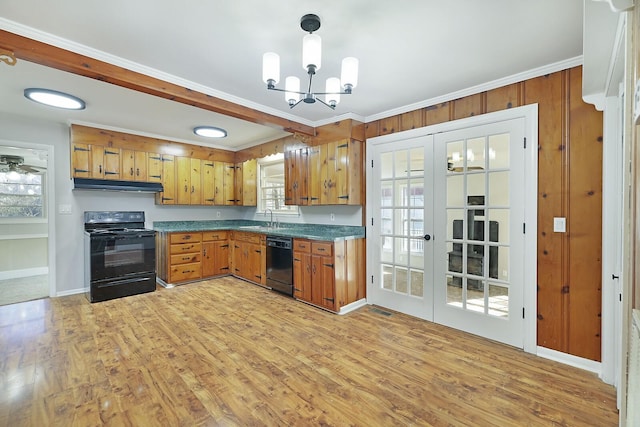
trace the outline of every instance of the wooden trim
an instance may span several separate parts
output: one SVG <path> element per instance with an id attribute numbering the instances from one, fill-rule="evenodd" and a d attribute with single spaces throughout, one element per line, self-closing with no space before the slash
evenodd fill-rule
<path id="1" fill-rule="evenodd" d="M 316 135 L 313 127 L 272 115 L 203 93 L 114 65 L 51 45 L 21 36 L 4 30 L 0 30 L 0 48 L 12 52 L 16 58 L 68 72 L 177 102 L 254 123 L 288 131 L 300 133 L 307 135 Z"/>

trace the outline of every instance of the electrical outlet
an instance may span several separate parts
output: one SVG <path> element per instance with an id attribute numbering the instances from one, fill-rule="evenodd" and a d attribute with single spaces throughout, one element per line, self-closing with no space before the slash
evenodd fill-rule
<path id="1" fill-rule="evenodd" d="M 58 206 L 58 213 L 61 214 L 66 215 L 70 215 L 72 212 L 72 205 L 68 204 L 61 204 L 59 205 Z"/>
<path id="2" fill-rule="evenodd" d="M 221 213 L 220 211 L 216 211 L 216 217 L 219 218 L 221 217 Z"/>
<path id="3" fill-rule="evenodd" d="M 330 219 L 331 221 L 335 221 L 335 214 L 333 213 L 330 214 Z"/>

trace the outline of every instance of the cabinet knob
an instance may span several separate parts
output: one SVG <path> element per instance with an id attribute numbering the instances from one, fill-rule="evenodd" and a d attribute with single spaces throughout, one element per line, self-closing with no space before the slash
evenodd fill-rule
<path id="1" fill-rule="evenodd" d="M 428 241 L 431 240 L 431 236 L 428 234 L 426 234 L 423 236 L 424 240 Z"/>

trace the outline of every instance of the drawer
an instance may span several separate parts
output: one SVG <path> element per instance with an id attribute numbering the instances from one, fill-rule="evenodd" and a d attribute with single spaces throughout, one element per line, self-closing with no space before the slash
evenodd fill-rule
<path id="1" fill-rule="evenodd" d="M 173 244 L 179 243 L 196 242 L 200 242 L 202 238 L 202 233 L 171 233 L 170 238 L 170 243 Z"/>
<path id="2" fill-rule="evenodd" d="M 170 245 L 170 252 L 172 255 L 177 254 L 191 253 L 195 252 L 200 253 L 201 251 L 201 243 L 184 243 L 182 244 L 174 244 Z"/>
<path id="3" fill-rule="evenodd" d="M 201 256 L 200 251 L 196 253 L 187 253 L 181 254 L 171 255 L 170 260 L 170 265 L 174 266 L 175 265 L 189 263 L 199 263 L 201 260 Z"/>
<path id="4" fill-rule="evenodd" d="M 201 263 L 195 263 L 193 264 L 185 264 L 172 267 L 170 271 L 170 283 L 174 283 L 188 280 L 201 279 Z"/>
<path id="5" fill-rule="evenodd" d="M 293 250 L 296 252 L 310 253 L 311 251 L 311 242 L 307 240 L 298 239 L 294 239 L 293 244 Z"/>
<path id="6" fill-rule="evenodd" d="M 207 231 L 202 233 L 202 240 L 205 241 L 211 241 L 226 240 L 228 237 L 228 231 L 224 230 L 220 231 Z"/>
<path id="7" fill-rule="evenodd" d="M 235 232 L 235 240 L 238 241 L 244 241 L 252 243 L 259 244 L 264 240 L 265 236 L 262 234 L 246 232 Z"/>
<path id="8" fill-rule="evenodd" d="M 311 245 L 311 253 L 315 255 L 332 256 L 333 256 L 333 243 L 327 242 L 312 242 Z"/>

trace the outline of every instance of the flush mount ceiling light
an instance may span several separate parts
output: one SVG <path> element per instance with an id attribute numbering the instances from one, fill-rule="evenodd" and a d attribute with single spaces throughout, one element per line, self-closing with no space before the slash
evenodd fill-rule
<path id="1" fill-rule="evenodd" d="M 64 109 L 79 110 L 85 109 L 85 102 L 81 99 L 65 93 L 53 90 L 40 88 L 29 88 L 24 90 L 24 96 L 33 101 L 46 105 Z"/>
<path id="2" fill-rule="evenodd" d="M 208 138 L 223 138 L 227 136 L 226 130 L 220 128 L 209 126 L 197 126 L 193 130 L 196 135 Z"/>
<path id="3" fill-rule="evenodd" d="M 326 92 L 312 92 L 311 88 L 313 76 L 321 66 L 321 37 L 312 33 L 319 29 L 321 24 L 319 16 L 312 14 L 308 14 L 301 17 L 300 25 L 303 31 L 310 33 L 303 37 L 302 65 L 309 77 L 308 87 L 305 93 L 300 91 L 300 78 L 293 76 L 285 77 L 285 89 L 276 88 L 280 77 L 280 58 L 276 53 L 268 52 L 263 55 L 263 81 L 268 85 L 266 89 L 285 92 L 285 98 L 291 109 L 303 101 L 309 104 L 319 101 L 334 110 L 340 99 L 340 95 L 352 93 L 352 89 L 356 87 L 358 74 L 358 60 L 353 57 L 344 58 L 342 62 L 341 78 L 333 77 L 326 79 Z M 324 95 L 324 100 L 317 96 Z"/>

